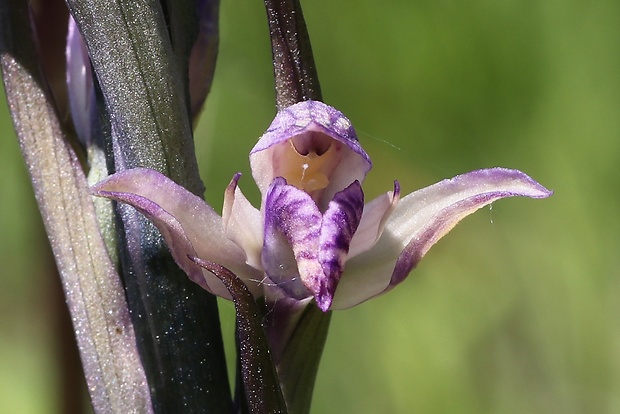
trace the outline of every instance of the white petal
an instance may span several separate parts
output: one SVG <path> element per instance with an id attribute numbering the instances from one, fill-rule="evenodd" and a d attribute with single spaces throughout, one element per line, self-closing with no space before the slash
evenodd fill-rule
<path id="1" fill-rule="evenodd" d="M 389 290 L 404 279 L 430 248 L 462 219 L 480 208 L 502 198 L 514 196 L 524 196 L 534 198 L 548 197 L 551 192 L 520 171 L 499 168 L 471 172 L 438 183 L 410 194 L 402 199 L 388 220 L 382 235 L 376 245 L 370 250 L 348 261 L 334 298 L 332 309 L 348 308 Z"/>
<path id="2" fill-rule="evenodd" d="M 263 219 L 259 210 L 252 206 L 237 185 L 240 174 L 237 174 L 226 189 L 222 216 L 225 234 L 231 240 L 244 250 L 246 257 L 246 263 L 251 266 L 257 269 L 261 269 L 261 254 L 263 242 Z"/>
<path id="3" fill-rule="evenodd" d="M 125 202 L 137 208 L 158 226 L 177 264 L 187 273 L 191 280 L 217 295 L 230 299 L 230 295 L 218 278 L 200 267 L 188 259 L 188 255 L 195 256 L 220 264 L 228 268 L 244 280 L 254 294 L 262 291 L 254 280 L 260 281 L 263 273 L 245 264 L 245 256 L 242 250 L 224 235 L 221 217 L 203 200 L 156 171 L 147 169 L 132 169 L 115 174 L 93 187 L 93 194 Z M 207 286 L 200 280 L 203 276 Z"/>
<path id="4" fill-rule="evenodd" d="M 370 249 L 375 245 L 382 233 L 386 222 L 389 217 L 398 203 L 400 195 L 400 189 L 397 181 L 394 184 L 394 191 L 390 191 L 374 199 L 364 206 L 362 217 L 358 228 L 351 242 L 348 256 L 348 260 Z"/>

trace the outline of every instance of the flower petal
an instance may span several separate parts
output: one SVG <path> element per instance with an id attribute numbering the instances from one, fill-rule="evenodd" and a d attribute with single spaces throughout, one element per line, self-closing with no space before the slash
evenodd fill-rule
<path id="1" fill-rule="evenodd" d="M 238 187 L 237 184 L 241 174 L 238 173 L 234 176 L 226 190 L 225 195 L 222 215 L 224 230 L 226 237 L 236 243 L 245 252 L 246 258 L 246 263 L 255 268 L 261 269 L 261 253 L 263 241 L 263 220 L 260 211 L 253 207 Z"/>
<path id="2" fill-rule="evenodd" d="M 351 241 L 348 257 L 350 259 L 372 248 L 378 240 L 382 233 L 386 222 L 389 217 L 398 203 L 400 198 L 400 189 L 399 182 L 394 181 L 394 191 L 389 191 L 373 200 L 364 206 L 364 209 L 359 226 Z"/>
<path id="3" fill-rule="evenodd" d="M 198 31 L 195 43 L 192 48 L 189 60 L 189 79 L 190 105 L 192 118 L 195 125 L 205 100 L 210 90 L 213 79 L 219 43 L 219 1 L 205 0 L 200 0 L 196 2 L 198 21 Z"/>
<path id="4" fill-rule="evenodd" d="M 331 305 L 332 300 L 343 271 L 352 238 L 358 228 L 364 207 L 364 195 L 360 184 L 357 180 L 348 187 L 334 196 L 322 218 L 319 240 L 319 261 L 323 269 L 323 277 L 319 285 L 319 292 L 316 296 L 317 305 L 322 311 L 327 311 Z"/>
<path id="5" fill-rule="evenodd" d="M 215 275 L 203 270 L 188 258 L 197 256 L 226 266 L 242 277 L 249 288 L 255 292 L 260 292 L 258 285 L 249 281 L 261 279 L 263 273 L 245 264 L 245 255 L 241 249 L 224 235 L 221 217 L 215 213 L 213 209 L 201 199 L 158 172 L 150 169 L 139 168 L 124 171 L 113 175 L 107 179 L 92 187 L 93 194 L 109 198 L 129 204 L 141 211 L 159 228 L 176 262 L 188 275 L 190 279 L 212 293 L 230 299 L 230 295 L 222 283 Z"/>
<path id="6" fill-rule="evenodd" d="M 318 294 L 320 282 L 323 277 L 323 271 L 318 260 L 318 246 L 322 216 L 311 197 L 306 193 L 292 186 L 286 184 L 285 180 L 277 177 L 273 182 L 267 193 L 265 201 L 264 242 L 262 254 L 262 262 L 266 275 L 281 288 L 294 298 L 299 300 L 309 296 Z"/>
<path id="7" fill-rule="evenodd" d="M 91 118 L 95 115 L 93 111 L 95 96 L 93 85 L 92 72 L 91 65 L 85 43 L 79 31 L 75 20 L 69 15 L 66 51 L 66 78 L 68 98 L 73 122 L 78 138 L 82 144 L 88 147 L 91 143 Z"/>
<path id="8" fill-rule="evenodd" d="M 401 200 L 388 220 L 382 235 L 376 245 L 366 253 L 357 256 L 349 261 L 336 292 L 332 309 L 348 308 L 387 291 L 403 280 L 432 246 L 461 220 L 478 209 L 499 199 L 514 196 L 524 196 L 534 198 L 544 198 L 550 196 L 551 192 L 525 174 L 519 171 L 499 168 L 471 172 L 438 183 L 410 194 Z"/>
<path id="9" fill-rule="evenodd" d="M 297 150 L 304 154 L 312 145 L 320 151 L 329 145 L 329 140 L 335 140 L 343 145 L 343 150 L 335 171 L 330 171 L 329 184 L 325 189 L 322 199 L 330 201 L 335 193 L 344 189 L 355 180 L 362 182 L 371 167 L 370 159 L 359 143 L 354 130 L 350 122 L 340 111 L 319 101 L 303 101 L 278 112 L 270 127 L 260 139 L 250 153 L 250 159 L 253 176 L 261 192 L 264 196 L 275 177 L 287 177 L 281 172 L 287 169 L 291 159 L 287 156 L 282 156 L 283 151 L 274 151 L 281 145 L 292 139 Z"/>

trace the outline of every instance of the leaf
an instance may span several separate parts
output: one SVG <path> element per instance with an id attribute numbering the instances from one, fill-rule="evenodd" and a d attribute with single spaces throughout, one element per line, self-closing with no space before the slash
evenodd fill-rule
<path id="1" fill-rule="evenodd" d="M 152 413 L 149 388 L 136 346 L 136 340 L 121 282 L 108 256 L 98 229 L 93 205 L 84 174 L 75 154 L 62 130 L 39 68 L 29 21 L 28 5 L 26 1 L 9 0 L 0 2 L 0 59 L 7 97 L 22 150 L 33 183 L 35 194 L 54 253 L 72 318 L 92 403 L 96 413 Z"/>

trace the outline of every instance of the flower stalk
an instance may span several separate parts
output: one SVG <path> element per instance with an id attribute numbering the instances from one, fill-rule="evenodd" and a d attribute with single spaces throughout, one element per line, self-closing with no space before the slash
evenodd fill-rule
<path id="1" fill-rule="evenodd" d="M 189 257 L 193 262 L 212 273 L 222 282 L 230 294 L 234 303 L 237 316 L 238 357 L 240 364 L 240 373 L 243 380 L 245 402 L 250 413 L 255 414 L 284 414 L 288 412 L 273 363 L 262 323 L 263 315 L 258 305 L 247 286 L 233 273 L 221 265 L 195 257 Z"/>
<path id="2" fill-rule="evenodd" d="M 314 305 L 308 306 L 303 302 L 288 299 L 289 305 L 275 302 L 268 303 L 264 313 L 271 315 L 267 325 L 271 347 L 276 356 L 276 366 L 290 412 L 294 414 L 304 414 L 309 412 L 316 378 L 331 318 L 331 312 L 320 312 Z M 264 0 L 267 15 L 272 51 L 277 110 L 280 111 L 297 103 L 309 100 L 322 101 L 322 95 L 309 35 L 299 0 Z"/>
<path id="3" fill-rule="evenodd" d="M 271 41 L 275 83 L 277 109 L 281 110 L 296 103 L 307 100 L 323 100 L 309 37 L 299 0 L 264 0 L 266 9 Z"/>

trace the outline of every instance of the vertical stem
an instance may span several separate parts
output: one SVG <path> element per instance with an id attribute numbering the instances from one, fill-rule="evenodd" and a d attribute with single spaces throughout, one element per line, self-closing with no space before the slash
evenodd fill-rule
<path id="1" fill-rule="evenodd" d="M 158 170 L 199 196 L 205 190 L 199 177 L 188 108 L 186 64 L 180 64 L 179 59 L 187 59 L 188 42 L 195 37 L 196 27 L 187 27 L 188 36 L 181 36 L 179 23 L 189 11 L 188 2 L 180 3 L 181 10 L 167 10 L 167 16 L 173 16 L 174 40 L 176 51 L 171 42 L 171 34 L 160 2 L 153 0 L 66 0 L 71 12 L 84 38 L 103 97 L 111 136 L 107 137 L 107 149 L 112 148 L 115 171 L 143 167 Z M 140 352 L 152 391 L 153 405 L 156 412 L 166 413 L 187 412 L 229 413 L 232 407 L 216 301 L 214 297 L 189 280 L 174 262 L 160 234 L 152 223 L 129 206 L 117 206 L 122 223 L 121 240 L 121 262 L 127 296 L 138 336 Z M 165 2 L 168 8 L 177 7 L 176 2 Z M 197 25 L 197 19 L 191 19 L 186 25 Z"/>
<path id="2" fill-rule="evenodd" d="M 299 0 L 265 0 L 268 21 L 272 46 L 277 108 L 280 110 L 301 101 L 310 100 L 322 100 L 322 96 L 308 33 Z"/>
<path id="3" fill-rule="evenodd" d="M 273 303 L 266 303 L 269 315 L 266 327 L 275 356 L 279 378 L 289 411 L 293 414 L 304 414 L 309 413 L 314 385 L 330 322 L 331 312 L 323 313 L 313 304 L 306 306 L 299 304 L 290 306 Z M 309 37 L 299 0 L 264 0 L 266 8 L 272 48 L 275 82 L 277 109 L 281 110 L 296 103 L 307 100 L 323 100 Z"/>
<path id="4" fill-rule="evenodd" d="M 240 399 L 240 413 L 246 409 L 253 414 L 288 414 L 287 407 L 273 362 L 266 335 L 263 326 L 263 317 L 261 311 L 252 294 L 244 283 L 228 269 L 215 263 L 197 258 L 191 258 L 194 262 L 217 276 L 232 296 L 237 317 L 236 322 L 236 333 L 240 372 L 243 379 L 243 386 L 247 408 Z"/>

